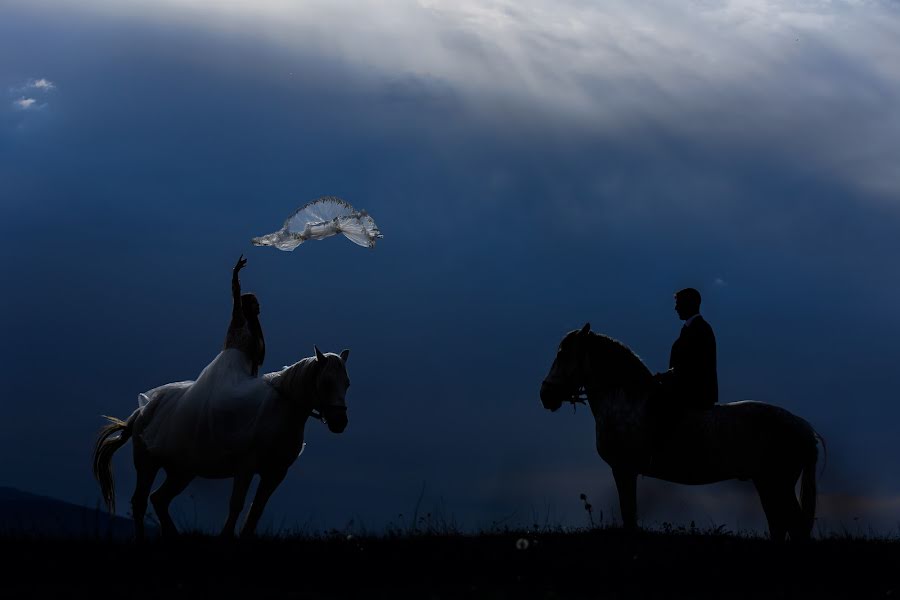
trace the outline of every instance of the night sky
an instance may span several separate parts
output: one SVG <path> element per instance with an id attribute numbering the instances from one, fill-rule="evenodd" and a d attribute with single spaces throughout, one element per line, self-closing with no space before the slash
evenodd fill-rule
<path id="1" fill-rule="evenodd" d="M 88 463 L 101 413 L 125 417 L 136 407 L 138 393 L 170 381 L 193 379 L 221 348 L 230 315 L 230 269 L 241 252 L 250 259 L 241 282 L 260 297 L 269 371 L 322 350 L 350 349 L 349 429 L 339 436 L 310 421 L 306 449 L 268 506 L 262 528 L 382 527 L 407 522 L 416 507 L 471 529 L 503 525 L 586 525 L 580 492 L 609 517 L 619 513 L 610 470 L 596 454 L 590 411 L 548 413 L 537 394 L 563 334 L 586 323 L 632 347 L 654 372 L 664 369 L 681 324 L 673 310 L 672 292 L 691 285 L 703 293 L 702 312 L 717 333 L 721 401 L 756 399 L 782 406 L 809 420 L 828 442 L 828 463 L 820 481 L 821 526 L 896 528 L 900 513 L 900 463 L 898 382 L 900 203 L 900 10 L 896 2 L 753 1 L 632 2 L 371 2 L 203 1 L 5 1 L 0 4 L 0 311 L 5 316 L 0 364 L 0 484 L 93 506 L 100 497 Z M 765 524 L 751 485 L 738 482 L 691 488 L 641 479 L 639 513 L 647 526 L 669 521 L 758 529 Z M 249 238 L 276 230 L 294 209 L 321 195 L 337 195 L 372 214 L 385 237 L 370 251 L 339 238 L 304 244 L 291 254 L 252 246 Z M 215 528 L 224 517 L 230 483 L 197 480 L 174 506 L 177 523 Z M 133 482 L 130 444 L 113 461 L 124 515 Z"/>

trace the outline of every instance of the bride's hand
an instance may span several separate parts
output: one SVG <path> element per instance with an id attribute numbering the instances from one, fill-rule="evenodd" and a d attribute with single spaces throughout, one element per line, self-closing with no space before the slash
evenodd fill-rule
<path id="1" fill-rule="evenodd" d="M 234 272 L 236 273 L 240 271 L 245 265 L 246 267 L 247 260 L 241 255 L 236 264 L 234 267 Z"/>

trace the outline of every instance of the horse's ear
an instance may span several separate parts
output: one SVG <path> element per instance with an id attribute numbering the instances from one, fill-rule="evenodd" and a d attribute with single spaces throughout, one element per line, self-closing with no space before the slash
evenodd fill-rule
<path id="1" fill-rule="evenodd" d="M 324 355 L 319 349 L 318 347 L 314 345 L 315 353 L 315 354 L 317 361 L 324 362 L 326 359 Z"/>
<path id="2" fill-rule="evenodd" d="M 582 329 L 581 328 L 580 334 L 584 335 L 590 332 L 591 328 L 590 322 L 586 322 Z"/>
<path id="3" fill-rule="evenodd" d="M 346 363 L 348 359 L 350 351 L 349 349 L 345 349 L 340 352 L 340 357 L 344 363 Z"/>

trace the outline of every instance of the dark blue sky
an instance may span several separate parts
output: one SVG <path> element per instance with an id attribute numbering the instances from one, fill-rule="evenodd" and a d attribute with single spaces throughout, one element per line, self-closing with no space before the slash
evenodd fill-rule
<path id="1" fill-rule="evenodd" d="M 900 141 L 900 17 L 891 5 L 773 4 L 760 13 L 741 2 L 635 9 L 613 2 L 605 13 L 576 2 L 434 6 L 313 3 L 295 10 L 271 1 L 226 13 L 198 0 L 179 10 L 137 2 L 125 9 L 97 1 L 75 13 L 54 2 L 6 3 L 0 13 L 0 273 L 5 332 L 0 371 L 0 483 L 91 505 L 99 497 L 87 463 L 100 414 L 128 415 L 139 393 L 164 382 L 194 378 L 219 350 L 229 317 L 229 269 L 241 252 L 250 259 L 242 282 L 261 297 L 269 370 L 311 354 L 313 343 L 329 351 L 351 348 L 350 428 L 340 437 L 311 422 L 307 450 L 269 505 L 270 525 L 342 526 L 352 518 L 375 529 L 412 511 L 424 482 L 423 510 L 440 510 L 472 528 L 501 520 L 582 524 L 581 491 L 603 509 L 615 507 L 611 475 L 596 453 L 589 412 L 550 414 L 541 409 L 537 392 L 563 333 L 586 322 L 631 346 L 653 370 L 663 370 L 679 326 L 670 294 L 683 286 L 697 286 L 718 339 L 721 399 L 757 399 L 781 405 L 808 419 L 829 441 L 829 463 L 821 482 L 823 515 L 832 526 L 859 516 L 879 527 L 894 526 L 900 507 L 897 383 L 900 285 L 896 278 Z M 251 247 L 249 237 L 275 230 L 295 207 L 326 193 L 340 196 L 373 214 L 386 238 L 371 252 L 338 238 L 304 245 L 292 254 Z M 641 480 L 641 510 L 646 523 L 685 519 L 755 528 L 763 522 L 749 484 L 688 488 Z M 198 481 L 177 508 L 190 523 L 195 504 L 212 524 L 224 513 L 227 483 Z M 130 448 L 114 461 L 121 498 L 131 496 Z"/>

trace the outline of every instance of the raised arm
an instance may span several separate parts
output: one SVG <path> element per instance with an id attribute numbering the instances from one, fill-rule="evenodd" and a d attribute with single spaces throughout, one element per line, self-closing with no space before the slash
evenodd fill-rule
<path id="1" fill-rule="evenodd" d="M 233 268 L 232 283 L 232 293 L 233 303 L 232 322 L 233 324 L 237 318 L 242 322 L 244 318 L 241 303 L 241 290 L 239 278 L 239 271 L 246 266 L 247 261 L 242 254 Z"/>
<path id="2" fill-rule="evenodd" d="M 233 269 L 232 282 L 233 309 L 224 344 L 224 349 L 238 347 L 240 343 L 240 332 L 245 324 L 245 317 L 242 310 L 241 291 L 239 277 L 239 272 L 246 264 L 247 261 L 242 254 Z"/>

